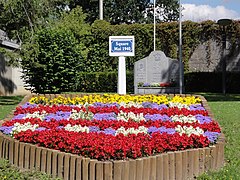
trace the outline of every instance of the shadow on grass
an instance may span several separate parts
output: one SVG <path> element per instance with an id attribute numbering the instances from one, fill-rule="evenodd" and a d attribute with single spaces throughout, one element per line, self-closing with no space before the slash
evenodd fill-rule
<path id="1" fill-rule="evenodd" d="M 0 105 L 16 105 L 22 100 L 23 96 L 0 96 Z"/>
<path id="2" fill-rule="evenodd" d="M 200 92 L 202 93 L 194 92 L 196 93 L 190 93 L 193 94 L 200 95 L 204 96 L 206 100 L 210 102 L 211 101 L 240 101 L 240 94 L 228 94 L 224 95 L 220 93 L 204 93 Z"/>

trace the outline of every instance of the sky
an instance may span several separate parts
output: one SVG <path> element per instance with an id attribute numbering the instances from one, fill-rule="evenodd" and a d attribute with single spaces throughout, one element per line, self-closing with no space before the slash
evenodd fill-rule
<path id="1" fill-rule="evenodd" d="M 190 20 L 194 21 L 199 22 L 207 20 L 212 20 L 216 21 L 219 19 L 224 19 L 226 18 L 236 20 L 240 20 L 240 0 L 181 0 L 181 1 L 183 8 L 182 12 L 183 16 L 182 20 Z"/>

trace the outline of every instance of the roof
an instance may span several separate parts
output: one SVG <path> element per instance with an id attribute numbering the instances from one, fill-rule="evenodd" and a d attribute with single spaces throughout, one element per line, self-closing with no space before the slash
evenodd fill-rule
<path id="1" fill-rule="evenodd" d="M 4 31 L 0 29 L 0 46 L 2 46 L 6 48 L 13 49 L 20 49 L 20 45 L 14 41 L 9 39 L 7 36 L 6 32 L 4 32 Z"/>

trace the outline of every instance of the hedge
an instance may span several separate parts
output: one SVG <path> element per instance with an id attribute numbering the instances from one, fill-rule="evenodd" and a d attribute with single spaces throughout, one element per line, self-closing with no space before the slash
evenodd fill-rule
<path id="1" fill-rule="evenodd" d="M 78 78 L 76 82 L 76 86 L 77 92 L 91 92 L 89 93 L 98 92 L 110 92 L 117 93 L 118 72 L 114 71 L 112 72 L 105 72 L 83 73 L 79 73 Z M 211 92 L 222 93 L 222 72 L 192 72 L 190 73 L 185 73 L 184 81 L 185 91 L 188 92 Z M 240 93 L 240 84 L 239 82 L 240 72 L 227 72 L 226 77 L 226 89 L 227 93 Z M 134 74 L 131 70 L 126 73 L 126 77 L 127 93 L 134 93 Z"/>
<path id="2" fill-rule="evenodd" d="M 92 38 L 89 47 L 88 55 L 84 62 L 85 66 L 84 72 L 114 71 L 117 67 L 118 61 L 118 57 L 109 57 L 109 36 L 116 36 L 133 35 L 135 38 L 135 57 L 127 57 L 126 64 L 127 70 L 132 71 L 134 67 L 134 62 L 135 62 L 149 55 L 153 49 L 153 24 L 134 24 L 128 25 L 124 24 L 120 25 L 111 25 L 105 21 L 97 20 L 91 25 L 91 34 Z M 222 33 L 221 29 L 217 23 L 213 21 L 207 21 L 198 23 L 190 21 L 184 21 L 182 24 L 182 39 L 183 43 L 182 50 L 183 60 L 185 67 L 185 72 L 188 72 L 188 61 L 197 46 L 211 39 L 216 40 L 221 46 Z M 179 33 L 179 26 L 178 22 L 170 22 L 166 23 L 156 24 L 156 50 L 161 50 L 169 57 L 176 59 L 178 59 Z M 240 21 L 234 21 L 231 26 L 228 26 L 226 31 L 228 32 L 227 37 L 232 44 L 230 51 L 234 50 L 234 48 L 240 40 Z"/>
<path id="3" fill-rule="evenodd" d="M 222 73 L 220 72 L 193 72 L 189 73 L 186 73 L 185 76 L 185 88 L 186 92 L 210 92 L 221 93 L 222 91 Z M 239 82 L 240 72 L 227 72 L 226 75 L 226 92 L 229 93 L 240 93 L 240 84 Z"/>
<path id="4" fill-rule="evenodd" d="M 105 93 L 111 92 L 115 93 L 117 92 L 118 72 L 116 71 L 112 71 L 114 72 L 103 72 L 83 73 L 79 73 L 76 85 L 77 92 L 90 92 L 88 93 L 97 92 L 107 92 Z M 130 71 L 126 72 L 126 89 L 128 93 L 133 93 L 134 91 L 134 77 L 133 72 L 128 72 Z"/>

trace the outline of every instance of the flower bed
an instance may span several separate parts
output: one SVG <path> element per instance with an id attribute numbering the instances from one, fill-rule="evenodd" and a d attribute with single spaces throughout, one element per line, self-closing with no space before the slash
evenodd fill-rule
<path id="1" fill-rule="evenodd" d="M 32 143 L 41 146 L 99 160 L 119 160 L 133 158 L 133 159 L 157 154 L 170 151 L 178 151 L 186 149 L 207 147 L 216 143 L 221 131 L 218 123 L 211 118 L 208 111 L 204 108 L 200 99 L 194 96 L 186 97 L 175 96 L 173 97 L 150 95 L 138 96 L 131 96 L 111 95 L 106 94 L 102 95 L 87 95 L 79 97 L 69 98 L 60 96 L 50 99 L 40 96 L 31 98 L 30 101 L 21 106 L 17 107 L 11 120 L 4 122 L 0 128 L 2 132 L 22 142 Z"/>
<path id="2" fill-rule="evenodd" d="M 173 81 L 169 82 L 158 82 L 160 83 L 154 82 L 150 83 L 146 82 L 145 83 L 141 82 L 138 83 L 138 87 L 175 87 L 176 85 L 177 84 Z"/>

